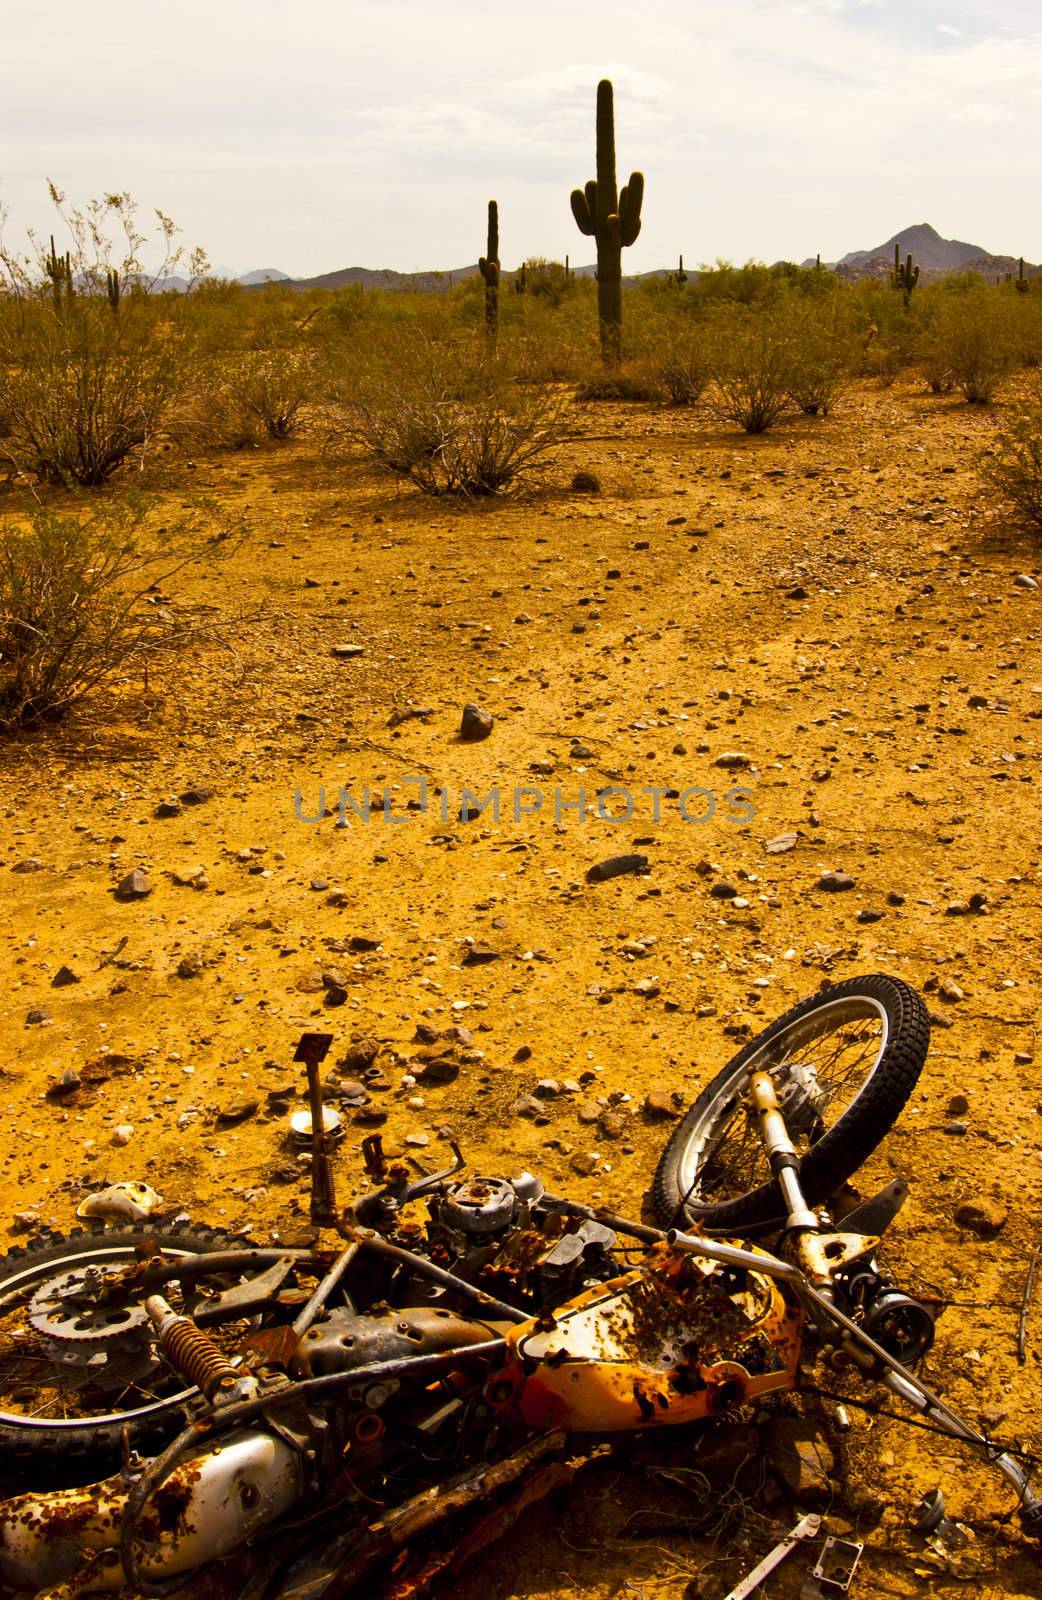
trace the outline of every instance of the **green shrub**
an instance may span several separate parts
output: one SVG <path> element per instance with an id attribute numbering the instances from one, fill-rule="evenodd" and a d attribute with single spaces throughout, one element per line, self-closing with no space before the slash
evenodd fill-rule
<path id="1" fill-rule="evenodd" d="M 993 450 L 980 458 L 979 464 L 982 475 L 999 493 L 1016 514 L 1025 521 L 1042 528 L 1042 395 L 1016 414 L 1009 424 L 998 436 Z"/>
<path id="2" fill-rule="evenodd" d="M 769 303 L 754 307 L 715 305 L 706 321 L 707 348 L 713 383 L 709 404 L 721 418 L 737 423 L 749 434 L 767 431 L 789 406 L 792 340 L 789 319 L 779 312 L 777 305 Z"/>
<path id="3" fill-rule="evenodd" d="M 1000 386 L 1018 362 L 1018 337 L 1015 322 L 1017 307 L 1009 298 L 982 284 L 962 288 L 952 283 L 938 298 L 924 348 L 928 375 L 945 382 L 950 379 L 970 403 L 985 404 L 991 401 Z"/>
<path id="4" fill-rule="evenodd" d="M 20 728 L 55 719 L 104 682 L 147 671 L 159 658 L 178 654 L 204 631 L 197 614 L 167 601 L 157 605 L 154 597 L 178 571 L 215 553 L 220 542 L 204 532 L 199 516 L 187 517 L 175 526 L 157 526 L 149 518 L 149 506 L 138 495 L 130 494 L 121 501 L 103 501 L 86 517 L 35 507 L 27 526 L 0 525 L 0 732 L 11 733 Z"/>

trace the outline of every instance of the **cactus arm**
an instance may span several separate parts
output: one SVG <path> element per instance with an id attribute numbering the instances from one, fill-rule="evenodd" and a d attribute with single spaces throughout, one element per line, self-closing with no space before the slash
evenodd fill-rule
<path id="1" fill-rule="evenodd" d="M 632 245 L 640 233 L 641 223 L 640 211 L 643 199 L 644 185 L 643 173 L 633 172 L 628 184 L 623 186 L 619 202 L 620 233 L 622 246 Z"/>
<path id="2" fill-rule="evenodd" d="M 590 210 L 586 193 L 580 189 L 576 189 L 571 192 L 570 202 L 573 216 L 581 232 L 586 235 L 593 235 L 595 231 L 595 225 Z"/>

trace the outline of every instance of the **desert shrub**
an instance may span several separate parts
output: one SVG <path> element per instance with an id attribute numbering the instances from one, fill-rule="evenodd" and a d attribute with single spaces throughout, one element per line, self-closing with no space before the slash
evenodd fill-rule
<path id="1" fill-rule="evenodd" d="M 36 260 L 24 260 L 0 245 L 0 368 L 4 373 L 4 407 L 8 426 L 0 450 L 17 469 L 45 483 L 92 487 L 104 483 L 135 452 L 142 456 L 154 439 L 192 363 L 185 295 L 149 293 L 180 262 L 171 221 L 157 213 L 164 256 L 156 279 L 146 279 L 138 254 L 145 241 L 135 225 L 136 209 L 128 196 L 119 193 L 65 216 L 62 195 L 52 186 L 51 195 L 68 229 L 70 248 L 64 255 L 36 246 Z M 122 256 L 111 243 L 105 228 L 113 224 L 123 230 Z"/>
<path id="2" fill-rule="evenodd" d="M 412 482 L 425 493 L 484 497 L 504 492 L 547 470 L 554 449 L 574 432 L 567 419 L 565 396 L 526 379 L 523 349 L 491 357 L 482 338 L 431 339 L 421 330 L 401 328 L 393 336 L 370 340 L 363 350 L 356 346 L 332 389 L 342 417 L 332 439 L 353 442 L 392 475 Z"/>
<path id="3" fill-rule="evenodd" d="M 721 418 L 737 423 L 748 433 L 766 432 L 788 408 L 792 341 L 790 323 L 775 304 L 769 303 L 756 307 L 716 305 L 706 319 L 706 345 L 713 382 L 709 403 Z"/>
<path id="4" fill-rule="evenodd" d="M 156 526 L 140 496 L 132 494 L 119 501 L 102 501 L 87 517 L 36 507 L 26 525 L 0 524 L 0 732 L 9 733 L 26 726 L 55 719 L 104 682 L 144 671 L 163 656 L 177 655 L 204 630 L 196 612 L 155 599 L 176 572 L 215 553 L 221 543 L 205 532 L 201 515 L 188 516 L 175 526 Z"/>
<path id="5" fill-rule="evenodd" d="M 662 400 L 663 389 L 650 363 L 646 361 L 632 361 L 617 369 L 598 369 L 585 375 L 581 380 L 575 394 L 575 399 L 581 403 L 618 401 L 627 402 L 652 402 Z"/>
<path id="6" fill-rule="evenodd" d="M 1018 345 L 1015 321 L 1016 307 L 1009 298 L 982 284 L 951 285 L 939 296 L 924 344 L 927 372 L 949 378 L 970 403 L 987 404 L 1017 363 Z"/>
<path id="7" fill-rule="evenodd" d="M 256 420 L 269 438 L 279 440 L 288 438 L 300 430 L 303 409 L 314 393 L 314 365 L 309 352 L 301 350 L 252 351 L 236 362 L 229 379 L 229 394 L 245 416 Z"/>
<path id="8" fill-rule="evenodd" d="M 834 300 L 818 302 L 790 294 L 777 313 L 782 326 L 788 329 L 789 343 L 787 391 L 794 404 L 806 415 L 829 415 L 848 379 L 855 354 L 855 336 L 846 307 Z"/>
<path id="9" fill-rule="evenodd" d="M 983 478 L 995 488 L 1011 508 L 1024 520 L 1042 528 L 1042 393 L 1030 403 L 1019 410 L 1005 429 L 999 434 L 991 451 L 981 456 L 979 465 Z"/>

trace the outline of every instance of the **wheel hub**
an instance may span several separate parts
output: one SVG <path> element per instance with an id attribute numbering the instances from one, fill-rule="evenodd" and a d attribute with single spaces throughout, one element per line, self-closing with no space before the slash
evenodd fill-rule
<path id="1" fill-rule="evenodd" d="M 36 1332 L 49 1342 L 61 1345 L 107 1349 L 133 1341 L 139 1342 L 142 1330 L 150 1327 L 150 1320 L 143 1306 L 105 1304 L 103 1296 L 103 1283 L 97 1267 L 75 1268 L 41 1285 L 31 1300 L 27 1320 Z"/>

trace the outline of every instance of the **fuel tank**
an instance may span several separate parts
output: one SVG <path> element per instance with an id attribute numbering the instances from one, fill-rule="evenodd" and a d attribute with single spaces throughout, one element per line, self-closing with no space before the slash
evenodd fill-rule
<path id="1" fill-rule="evenodd" d="M 727 1267 L 657 1245 L 642 1267 L 587 1291 L 547 1315 L 509 1329 L 505 1363 L 488 1381 L 485 1397 L 493 1407 L 534 1429 L 559 1428 L 576 1432 L 608 1432 L 687 1423 L 711 1417 L 760 1395 L 794 1386 L 803 1319 L 798 1306 L 787 1300 L 773 1279 L 755 1272 Z"/>

